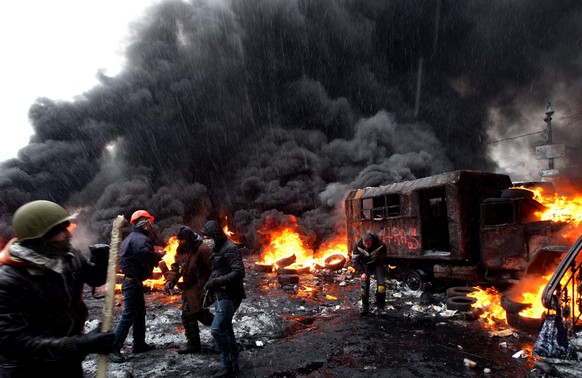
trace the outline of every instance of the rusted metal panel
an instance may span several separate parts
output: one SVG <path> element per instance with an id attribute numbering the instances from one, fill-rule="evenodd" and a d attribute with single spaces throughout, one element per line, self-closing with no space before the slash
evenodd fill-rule
<path id="1" fill-rule="evenodd" d="M 433 268 L 434 277 L 439 279 L 448 280 L 461 280 L 467 282 L 479 282 L 479 274 L 478 270 L 476 266 L 457 266 L 445 264 L 436 264 Z"/>
<path id="2" fill-rule="evenodd" d="M 483 265 L 486 269 L 501 270 L 524 270 L 527 266 L 529 258 L 527 241 L 524 225 L 516 224 L 511 224 L 492 227 L 483 229 L 481 233 L 481 241 L 482 261 Z"/>

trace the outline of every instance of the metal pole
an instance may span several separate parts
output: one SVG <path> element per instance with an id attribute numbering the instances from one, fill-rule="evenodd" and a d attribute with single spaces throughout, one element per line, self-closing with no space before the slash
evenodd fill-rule
<path id="1" fill-rule="evenodd" d="M 546 118 L 543 120 L 547 122 L 548 126 L 547 127 L 547 139 L 546 144 L 551 145 L 553 141 L 552 140 L 552 131 L 551 124 L 552 116 L 554 113 L 554 111 L 552 107 L 550 102 L 548 101 L 547 107 L 546 110 Z M 549 158 L 549 169 L 554 169 L 554 158 Z"/>

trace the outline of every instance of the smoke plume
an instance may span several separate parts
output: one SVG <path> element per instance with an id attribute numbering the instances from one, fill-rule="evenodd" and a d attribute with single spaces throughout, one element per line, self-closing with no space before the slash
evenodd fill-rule
<path id="1" fill-rule="evenodd" d="M 114 216 L 145 208 L 154 215 L 160 242 L 176 231 L 178 224 L 186 224 L 199 231 L 207 218 L 217 218 L 254 245 L 258 228 L 295 222 L 316 244 L 343 230 L 341 203 L 348 189 L 385 184 L 460 169 L 503 171 L 491 154 L 488 138 L 523 132 L 523 119 L 536 110 L 542 119 L 547 99 L 553 95 L 570 112 L 580 114 L 582 3 L 572 0 L 555 3 L 539 0 L 524 2 L 493 1 L 257 0 L 233 1 L 172 0 L 154 5 L 140 22 L 132 27 L 126 67 L 115 77 L 99 74 L 100 84 L 67 103 L 39 97 L 28 112 L 35 132 L 29 144 L 0 166 L 0 210 L 4 240 L 11 236 L 11 214 L 28 200 L 51 199 L 79 213 L 79 225 L 90 242 L 107 242 Z M 572 142 L 582 133 L 557 130 L 556 135 Z M 525 128 L 542 129 L 543 123 Z M 501 122 L 490 122 L 494 113 Z"/>

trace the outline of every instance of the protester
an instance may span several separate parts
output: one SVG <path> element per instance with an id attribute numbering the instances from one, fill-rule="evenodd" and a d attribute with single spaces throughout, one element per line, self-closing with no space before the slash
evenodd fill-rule
<path id="1" fill-rule="evenodd" d="M 153 231 L 152 223 L 155 218 L 144 210 L 138 210 L 132 214 L 130 222 L 133 226 L 133 230 L 122 242 L 119 266 L 124 276 L 121 284 L 124 306 L 120 319 L 115 329 L 115 338 L 114 351 L 109 357 L 112 362 L 124 362 L 126 359 L 121 350 L 131 328 L 133 328 L 133 353 L 142 353 L 155 349 L 155 346 L 145 343 L 145 337 L 146 329 L 145 324 L 146 310 L 143 285 L 143 281 L 151 277 L 153 270 L 165 254 L 163 251 L 159 252 L 155 251 L 152 239 Z"/>
<path id="2" fill-rule="evenodd" d="M 217 222 L 212 220 L 207 222 L 203 228 L 204 241 L 213 251 L 211 256 L 212 264 L 212 271 L 209 279 L 203 290 L 209 290 L 215 301 L 215 313 L 211 328 L 211 333 L 221 354 L 221 367 L 212 377 L 227 377 L 235 375 L 240 371 L 239 364 L 239 353 L 233 328 L 232 320 L 235 313 L 246 296 L 243 284 L 243 280 L 245 276 L 245 269 L 240 252 L 236 244 L 229 240 Z"/>
<path id="3" fill-rule="evenodd" d="M 362 306 L 359 314 L 366 315 L 369 313 L 369 295 L 371 274 L 375 277 L 377 285 L 376 294 L 376 304 L 378 311 L 383 312 L 385 307 L 386 289 L 385 283 L 386 275 L 386 264 L 387 250 L 386 246 L 375 233 L 367 232 L 353 247 L 351 259 L 354 267 L 361 276 L 361 286 L 360 290 Z"/>
<path id="4" fill-rule="evenodd" d="M 165 290 L 171 290 L 182 276 L 182 312 L 181 316 L 187 342 L 186 348 L 178 350 L 179 354 L 197 353 L 202 351 L 198 322 L 210 327 L 213 320 L 213 314 L 206 308 L 208 304 L 204 304 L 203 287 L 207 282 L 211 272 L 211 258 L 212 250 L 202 241 L 202 237 L 186 226 L 181 226 L 177 233 L 178 246 L 176 251 L 175 260 L 166 276 Z"/>
<path id="5" fill-rule="evenodd" d="M 96 264 L 84 257 L 82 253 L 71 247 L 71 233 L 68 228 L 73 217 L 61 206 L 51 201 L 39 200 L 22 205 L 14 214 L 12 224 L 16 237 L 9 242 L 0 253 L 0 377 L 83 377 L 82 362 L 88 353 L 109 354 L 113 349 L 114 333 L 94 331 L 84 334 L 84 326 L 88 316 L 88 311 L 83 299 L 83 287 L 84 283 L 94 287 L 104 285 L 107 275 L 107 264 Z M 108 256 L 96 256 L 98 261 L 108 261 Z"/>

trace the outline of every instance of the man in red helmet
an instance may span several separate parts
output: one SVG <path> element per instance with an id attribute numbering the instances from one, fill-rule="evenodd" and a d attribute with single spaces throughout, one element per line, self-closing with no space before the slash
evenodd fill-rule
<path id="1" fill-rule="evenodd" d="M 165 254 L 165 252 L 155 252 L 152 238 L 153 228 L 152 224 L 154 217 L 144 210 L 138 210 L 132 214 L 130 222 L 133 226 L 133 230 L 121 244 L 120 269 L 124 274 L 122 282 L 122 288 L 124 307 L 119 321 L 115 330 L 115 337 L 114 352 L 109 355 L 110 361 L 119 363 L 126 360 L 122 354 L 121 350 L 130 330 L 133 326 L 133 353 L 141 353 L 149 351 L 156 347 L 145 343 L 145 323 L 146 309 L 143 288 L 143 281 L 150 278 L 153 270 Z"/>

